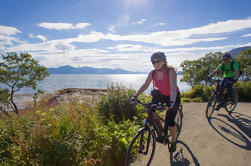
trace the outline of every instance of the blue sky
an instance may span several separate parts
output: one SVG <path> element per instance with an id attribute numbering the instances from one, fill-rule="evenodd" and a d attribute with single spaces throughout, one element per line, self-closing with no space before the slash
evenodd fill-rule
<path id="1" fill-rule="evenodd" d="M 152 66 L 150 62 L 150 57 L 153 52 L 162 51 L 167 55 L 168 64 L 180 69 L 179 64 L 185 60 L 193 60 L 204 56 L 206 53 L 219 51 L 224 52 L 237 47 L 247 46 L 251 46 L 251 13 L 250 8 L 251 4 L 251 0 L 149 0 L 45 0 L 41 1 L 23 0 L 0 0 L 0 52 L 2 53 L 14 51 L 19 52 L 28 52 L 43 65 L 47 67 L 56 67 L 64 65 L 69 65 L 77 67 L 83 66 L 117 68 L 121 68 L 134 71 L 147 71 L 151 70 Z"/>

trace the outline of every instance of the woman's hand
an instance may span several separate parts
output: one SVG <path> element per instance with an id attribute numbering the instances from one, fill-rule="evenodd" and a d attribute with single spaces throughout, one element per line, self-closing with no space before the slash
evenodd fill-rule
<path id="1" fill-rule="evenodd" d="M 172 102 L 171 100 L 168 107 L 169 110 L 173 108 L 174 104 L 173 100 Z"/>

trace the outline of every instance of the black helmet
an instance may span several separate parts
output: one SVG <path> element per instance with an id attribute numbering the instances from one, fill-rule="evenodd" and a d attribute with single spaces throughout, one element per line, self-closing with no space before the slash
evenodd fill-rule
<path id="1" fill-rule="evenodd" d="M 160 59 L 166 61 L 166 57 L 164 53 L 162 52 L 155 52 L 157 53 L 153 53 L 151 57 L 151 61 L 154 59 Z"/>
<path id="2" fill-rule="evenodd" d="M 228 58 L 229 57 L 231 57 L 231 54 L 227 52 L 225 53 L 221 56 L 221 60 L 224 60 Z"/>

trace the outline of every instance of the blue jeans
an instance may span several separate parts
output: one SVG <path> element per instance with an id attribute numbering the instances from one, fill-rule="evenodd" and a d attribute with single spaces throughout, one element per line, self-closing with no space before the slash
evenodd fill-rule
<path id="1" fill-rule="evenodd" d="M 221 94 L 223 92 L 224 88 L 227 88 L 228 94 L 228 95 L 232 100 L 233 98 L 233 86 L 232 88 L 233 84 L 238 80 L 234 80 L 233 78 L 225 78 L 221 81 L 220 85 L 222 89 L 222 90 Z M 220 100 L 220 99 L 218 99 L 217 101 L 219 104 Z M 232 83 L 229 82 L 230 80 L 231 82 Z"/>
<path id="2" fill-rule="evenodd" d="M 224 78 L 221 82 L 220 86 L 224 89 L 225 88 L 227 88 L 228 94 L 231 99 L 233 98 L 233 86 L 232 88 L 233 84 L 238 80 L 234 80 L 233 78 Z M 229 83 L 230 80 L 232 83 Z"/>

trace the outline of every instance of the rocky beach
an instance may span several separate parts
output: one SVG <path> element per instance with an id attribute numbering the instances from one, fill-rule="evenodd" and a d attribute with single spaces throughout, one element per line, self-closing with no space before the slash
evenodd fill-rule
<path id="1" fill-rule="evenodd" d="M 101 96 L 106 94 L 107 90 L 108 89 L 96 89 L 78 88 L 66 88 L 68 89 L 64 89 L 47 93 L 41 94 L 38 96 L 37 103 L 41 102 L 50 105 L 54 105 L 67 102 L 72 102 L 72 101 L 80 103 L 90 104 L 94 99 L 96 99 Z M 33 98 L 33 94 L 16 94 L 14 97 L 14 101 L 15 101 L 19 109 L 23 109 L 28 108 L 33 106 L 34 102 Z"/>

